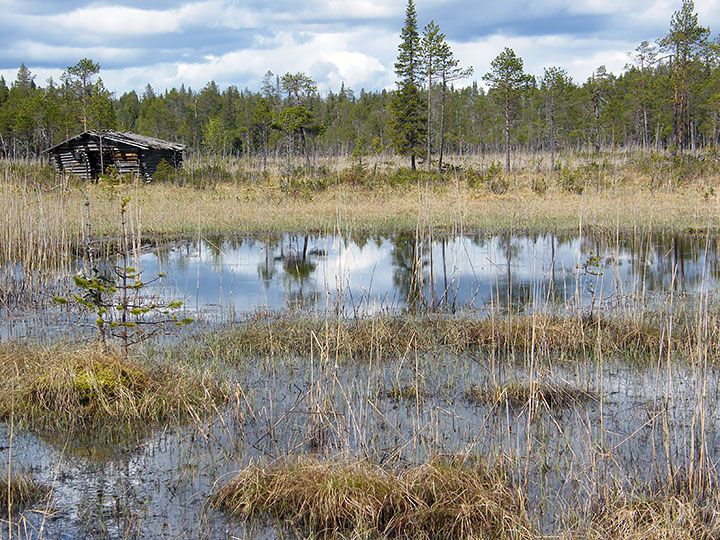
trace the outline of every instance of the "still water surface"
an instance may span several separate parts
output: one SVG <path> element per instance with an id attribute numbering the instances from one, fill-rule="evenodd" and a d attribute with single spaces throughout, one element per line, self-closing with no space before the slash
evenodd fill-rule
<path id="1" fill-rule="evenodd" d="M 245 398 L 199 427 L 185 426 L 152 434 L 125 450 L 112 455 L 78 452 L 66 443 L 28 431 L 14 432 L 10 451 L 10 426 L 0 422 L 0 464 L 12 460 L 15 470 L 28 472 L 53 489 L 52 514 L 28 513 L 31 539 L 40 530 L 49 538 L 277 538 L 281 532 L 270 524 L 245 524 L 228 519 L 208 504 L 210 494 L 240 468 L 252 461 L 271 461 L 284 455 L 316 451 L 311 435 L 317 423 L 316 391 L 330 408 L 327 450 L 392 461 L 399 466 L 422 461 L 437 452 L 512 456 L 514 483 L 527 486 L 531 518 L 547 534 L 562 530 L 561 515 L 589 504 L 598 488 L 616 481 L 626 485 L 651 481 L 671 462 L 680 468 L 692 461 L 698 410 L 705 414 L 704 448 L 711 463 L 720 461 L 720 377 L 714 370 L 700 378 L 691 366 L 671 366 L 671 373 L 610 362 L 601 369 L 593 363 L 556 367 L 541 376 L 556 383 L 564 382 L 591 392 L 598 398 L 566 410 L 545 411 L 538 419 L 529 417 L 526 408 L 489 407 L 467 401 L 468 385 L 527 379 L 528 371 L 511 363 L 498 367 L 482 358 L 430 354 L 419 358 L 394 360 L 380 365 L 344 363 L 318 379 L 304 358 L 231 367 L 225 375 L 242 386 Z M 720 238 L 655 234 L 579 236 L 537 235 L 486 236 L 477 234 L 421 240 L 410 234 L 380 237 L 287 235 L 271 238 L 201 238 L 143 252 L 139 262 L 147 281 L 162 271 L 167 275 L 150 293 L 185 300 L 188 311 L 214 325 L 255 311 L 296 309 L 360 316 L 411 309 L 482 313 L 490 309 L 618 310 L 665 302 L 670 294 L 693 301 L 717 288 Z M 68 276 L 35 276 L 46 287 L 34 297 L 41 305 L 29 314 L 22 302 L 5 304 L 0 336 L 21 338 L 63 334 L 76 315 L 50 305 L 51 293 L 70 293 Z M 392 399 L 390 390 L 420 381 L 426 396 L 422 403 Z M 14 285 L 28 277 L 17 267 L 11 274 Z"/>
<path id="2" fill-rule="evenodd" d="M 715 239 L 657 235 L 650 237 L 559 237 L 551 234 L 535 236 L 460 236 L 418 240 L 413 234 L 389 237 L 287 236 L 275 239 L 201 240 L 182 244 L 167 250 L 149 252 L 141 257 L 141 267 L 150 276 L 165 272 L 164 292 L 187 299 L 188 308 L 198 311 L 214 307 L 241 313 L 262 309 L 277 310 L 293 306 L 322 311 L 349 311 L 362 314 L 411 308 L 455 310 L 508 306 L 525 309 L 553 304 L 610 305 L 641 299 L 652 299 L 672 291 L 693 294 L 715 286 L 719 268 Z"/>
<path id="3" fill-rule="evenodd" d="M 408 310 L 484 313 L 492 309 L 512 309 L 517 312 L 578 310 L 652 307 L 664 302 L 672 291 L 673 296 L 692 299 L 704 292 L 715 292 L 718 283 L 720 238 L 697 235 L 658 234 L 590 235 L 466 235 L 420 238 L 411 233 L 388 236 L 309 236 L 289 235 L 264 238 L 203 238 L 145 250 L 134 263 L 141 269 L 146 282 L 163 273 L 165 277 L 144 292 L 167 299 L 181 299 L 192 317 L 215 324 L 231 321 L 253 312 L 297 309 L 327 314 L 357 316 Z M 26 303 L 0 305 L 0 338 L 43 337 L 39 334 L 75 332 L 72 313 L 54 308 L 49 300 L 52 294 L 71 294 L 70 279 L 47 275 L 34 278 L 40 284 L 29 311 Z M 12 272 L 13 288 L 30 278 L 19 269 Z M 100 272 L 110 273 L 113 260 L 100 265 Z"/>

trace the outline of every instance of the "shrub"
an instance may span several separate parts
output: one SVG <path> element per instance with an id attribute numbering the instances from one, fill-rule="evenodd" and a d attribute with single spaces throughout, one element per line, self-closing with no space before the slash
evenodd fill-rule
<path id="1" fill-rule="evenodd" d="M 506 178 L 502 176 L 497 177 L 492 179 L 489 184 L 489 187 L 492 193 L 499 195 L 505 194 L 508 190 L 509 186 L 509 182 Z"/>
<path id="2" fill-rule="evenodd" d="M 544 176 L 538 176 L 533 177 L 531 184 L 531 188 L 534 193 L 543 197 L 546 193 L 548 188 L 548 184 Z"/>
<path id="3" fill-rule="evenodd" d="M 465 176 L 469 187 L 475 189 L 486 186 L 493 193 L 500 195 L 506 193 L 509 187 L 509 181 L 504 178 L 501 165 L 494 161 L 484 172 L 468 171 Z"/>
<path id="4" fill-rule="evenodd" d="M 155 172 L 152 176 L 152 180 L 156 182 L 171 182 L 176 180 L 179 175 L 179 171 L 164 159 L 159 163 Z"/>
<path id="5" fill-rule="evenodd" d="M 564 167 L 560 170 L 559 179 L 559 185 L 561 190 L 566 193 L 576 194 L 579 195 L 583 193 L 585 188 L 585 180 L 584 176 L 580 170 L 568 167 Z"/>
<path id="6" fill-rule="evenodd" d="M 7 172 L 8 176 L 17 178 L 44 188 L 53 188 L 59 181 L 55 168 L 50 165 L 45 165 L 38 163 L 19 161 L 5 161 L 2 166 Z"/>
<path id="7" fill-rule="evenodd" d="M 342 170 L 339 175 L 340 182 L 343 183 L 360 186 L 368 184 L 368 174 L 367 167 L 359 162 L 350 167 Z"/>

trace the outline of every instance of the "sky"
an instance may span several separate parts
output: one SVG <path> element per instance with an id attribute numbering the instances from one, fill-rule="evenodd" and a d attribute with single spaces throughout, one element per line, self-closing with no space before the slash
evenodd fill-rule
<path id="1" fill-rule="evenodd" d="M 304 71 L 317 81 L 321 92 L 337 91 L 342 83 L 355 90 L 392 88 L 395 80 L 393 68 L 405 12 L 405 0 L 155 0 L 104 0 L 98 1 L 0 0 L 0 74 L 12 82 L 21 63 L 28 65 L 41 86 L 51 75 L 57 79 L 64 69 L 86 56 L 101 64 L 101 76 L 107 88 L 119 94 L 131 90 L 142 90 L 149 82 L 157 92 L 182 84 L 198 90 L 212 79 L 222 87 L 232 85 L 258 91 L 264 72 L 282 73 Z M 666 33 L 672 13 L 679 8 L 680 0 L 416 0 L 420 28 L 433 19 L 445 34 L 461 64 L 475 68 L 473 79 L 481 81 L 493 58 L 507 45 L 523 57 L 527 72 L 541 76 L 544 66 L 562 66 L 577 82 L 585 81 L 600 64 L 618 74 L 630 60 L 628 53 L 644 40 L 652 41 Z M 720 0 L 695 0 L 701 23 L 716 33 L 720 30 Z"/>

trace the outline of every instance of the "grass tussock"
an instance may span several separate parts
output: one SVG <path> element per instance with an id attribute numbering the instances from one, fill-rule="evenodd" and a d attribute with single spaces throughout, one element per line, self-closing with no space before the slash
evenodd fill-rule
<path id="1" fill-rule="evenodd" d="M 206 339 L 207 350 L 233 361 L 251 357 L 306 356 L 310 354 L 335 358 L 377 359 L 402 357 L 415 352 L 448 352 L 454 354 L 477 352 L 511 354 L 532 351 L 559 359 L 565 356 L 594 353 L 601 346 L 602 352 L 641 356 L 658 352 L 669 346 L 691 343 L 694 335 L 690 334 L 684 342 L 680 339 L 680 329 L 672 340 L 666 338 L 661 324 L 620 319 L 547 316 L 515 316 L 508 318 L 479 319 L 425 316 L 392 316 L 350 320 L 334 320 L 306 317 L 273 317 L 259 316 L 247 320 Z"/>
<path id="2" fill-rule="evenodd" d="M 249 465 L 215 496 L 215 504 L 235 516 L 252 519 L 272 518 L 303 533 L 327 537 L 350 535 L 356 537 L 386 537 L 416 539 L 447 538 L 520 539 L 533 538 L 522 498 L 510 485 L 503 469 L 461 459 L 436 459 L 426 464 L 396 472 L 362 461 L 325 462 L 305 458 L 265 466 Z"/>
<path id="3" fill-rule="evenodd" d="M 544 383 L 537 381 L 512 381 L 501 385 L 471 385 L 466 391 L 466 396 L 469 401 L 489 406 L 503 405 L 508 404 L 515 407 L 522 407 L 532 403 L 551 408 L 561 408 L 575 406 L 594 398 L 591 392 L 578 388 L 566 383 L 554 384 Z"/>
<path id="4" fill-rule="evenodd" d="M 38 483 L 32 477 L 22 474 L 17 474 L 9 477 L 6 475 L 0 476 L 0 518 L 7 519 L 21 512 L 28 506 L 42 499 L 48 495 L 49 491 L 47 487 Z"/>
<path id="5" fill-rule="evenodd" d="M 107 432 L 111 434 L 203 417 L 216 405 L 226 400 L 226 390 L 209 376 L 185 368 L 128 360 L 119 355 L 103 352 L 96 346 L 72 351 L 60 348 L 44 349 L 6 346 L 0 349 L 0 419 L 12 420 L 21 426 L 44 432 L 81 433 L 97 435 Z"/>
<path id="6" fill-rule="evenodd" d="M 715 540 L 720 537 L 720 502 L 716 493 L 708 497 L 671 489 L 649 494 L 629 494 L 621 491 L 613 495 L 599 508 L 592 515 L 589 523 L 579 527 L 569 537 L 591 540 Z"/>

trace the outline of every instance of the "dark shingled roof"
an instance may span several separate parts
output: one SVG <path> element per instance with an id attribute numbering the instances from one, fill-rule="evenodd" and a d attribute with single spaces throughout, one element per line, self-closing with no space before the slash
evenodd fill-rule
<path id="1" fill-rule="evenodd" d="M 102 139 L 132 146 L 145 150 L 152 149 L 164 150 L 181 151 L 185 150 L 185 145 L 171 142 L 151 137 L 127 132 L 105 131 L 101 132 L 91 131 L 86 131 L 43 151 L 48 152 L 54 149 L 71 143 L 76 140 L 89 135 L 89 136 L 98 138 L 102 135 Z"/>

